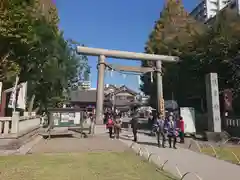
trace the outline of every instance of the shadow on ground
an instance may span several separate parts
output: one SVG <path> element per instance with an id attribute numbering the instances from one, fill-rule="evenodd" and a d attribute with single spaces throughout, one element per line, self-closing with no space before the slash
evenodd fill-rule
<path id="1" fill-rule="evenodd" d="M 157 141 L 156 143 L 152 142 L 146 142 L 140 141 L 142 142 L 136 142 L 141 145 L 141 144 L 144 145 L 157 146 Z M 130 137 L 127 137 L 127 135 L 124 135 L 119 138 L 125 140 L 126 140 L 134 142 L 132 137 L 128 138 Z"/>
<path id="2" fill-rule="evenodd" d="M 143 145 L 156 146 L 157 147 L 158 146 L 156 141 L 156 143 L 152 142 L 141 142 L 143 141 L 137 143 L 141 145 L 142 144 Z"/>
<path id="3" fill-rule="evenodd" d="M 30 150 L 29 153 L 54 153 L 73 152 L 102 152 L 104 151 L 109 152 L 122 152 L 129 147 L 119 141 L 114 139 L 110 139 L 107 135 L 95 136 L 94 136 L 87 138 L 77 138 L 71 137 L 53 138 L 44 140 L 44 139 Z"/>
<path id="4" fill-rule="evenodd" d="M 143 121 L 144 122 L 140 122 L 138 127 L 140 131 L 141 130 L 149 130 L 150 128 L 149 124 L 148 123 Z M 122 122 L 122 128 L 127 128 L 131 127 L 129 124 L 129 122 Z"/>

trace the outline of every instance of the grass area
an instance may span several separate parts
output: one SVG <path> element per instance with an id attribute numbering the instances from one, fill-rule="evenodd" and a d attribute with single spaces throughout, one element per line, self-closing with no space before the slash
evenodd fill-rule
<path id="1" fill-rule="evenodd" d="M 91 153 L 69 154 L 41 154 L 22 156 L 4 156 L 0 157 L 0 179 L 7 180 L 76 180 L 136 180 L 174 180 L 163 172 L 157 172 L 155 166 L 143 161 L 138 157 L 132 153 L 128 152 L 122 153 L 114 153 L 110 152 L 108 153 Z"/>
<path id="2" fill-rule="evenodd" d="M 240 163 L 238 161 L 233 154 L 234 153 L 237 157 L 238 155 L 238 159 L 240 159 L 240 148 L 239 146 L 237 147 L 216 147 L 215 150 L 217 154 L 218 158 L 219 158 L 223 160 L 229 161 L 236 164 Z M 214 153 L 211 147 L 206 147 L 208 148 L 204 148 L 203 147 L 202 152 L 209 155 L 214 156 Z"/>

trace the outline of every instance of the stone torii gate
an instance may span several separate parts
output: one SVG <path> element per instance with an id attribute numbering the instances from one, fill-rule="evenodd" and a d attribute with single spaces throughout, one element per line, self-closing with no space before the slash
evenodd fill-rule
<path id="1" fill-rule="evenodd" d="M 150 68 L 152 67 L 143 67 L 119 66 L 116 69 L 124 71 L 139 72 L 156 72 L 157 74 L 157 109 L 160 114 L 161 112 L 160 110 L 162 105 L 161 101 L 163 98 L 162 75 L 162 61 L 167 62 L 178 62 L 179 58 L 175 56 L 171 56 L 159 55 L 140 53 L 123 51 L 111 50 L 97 48 L 93 48 L 82 46 L 78 46 L 77 49 L 77 53 L 79 54 L 93 56 L 98 56 L 98 74 L 97 91 L 96 114 L 96 124 L 102 124 L 103 122 L 102 118 L 104 98 L 104 74 L 106 66 L 110 66 L 104 61 L 107 57 L 120 59 L 133 60 L 140 60 L 155 61 L 156 63 L 156 67 Z"/>

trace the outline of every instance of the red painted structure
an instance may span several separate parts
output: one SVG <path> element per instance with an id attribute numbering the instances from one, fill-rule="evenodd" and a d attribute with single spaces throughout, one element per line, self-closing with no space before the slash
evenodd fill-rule
<path id="1" fill-rule="evenodd" d="M 0 113 L 0 117 L 4 117 L 5 115 L 6 103 L 7 93 L 4 91 L 3 90 L 1 97 Z"/>

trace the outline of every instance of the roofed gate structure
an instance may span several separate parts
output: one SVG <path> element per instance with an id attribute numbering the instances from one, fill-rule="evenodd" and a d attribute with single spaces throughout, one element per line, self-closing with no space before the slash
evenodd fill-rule
<path id="1" fill-rule="evenodd" d="M 96 56 L 98 56 L 98 70 L 97 93 L 96 116 L 96 123 L 99 124 L 103 124 L 103 114 L 104 92 L 104 77 L 105 69 L 106 67 L 114 69 L 112 67 L 112 66 L 105 62 L 106 57 L 116 58 L 125 60 L 154 61 L 156 62 L 156 67 L 148 68 L 147 66 L 146 68 L 140 67 L 139 68 L 135 67 L 130 67 L 125 66 L 121 68 L 122 67 L 118 67 L 123 71 L 144 72 L 156 72 L 157 82 L 157 94 L 158 96 L 157 101 L 158 107 L 157 111 L 163 115 L 164 115 L 163 98 L 162 75 L 162 61 L 171 62 L 175 62 L 179 61 L 179 58 L 174 56 L 157 55 L 131 52 L 123 51 L 110 50 L 95 48 L 91 48 L 82 46 L 78 46 L 77 49 L 77 53 L 85 55 Z"/>

